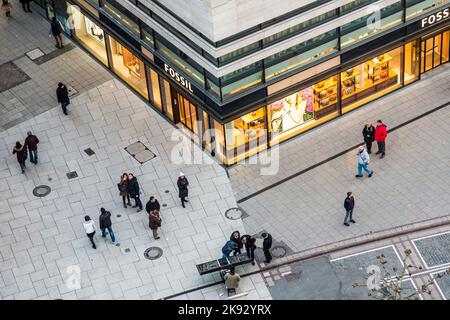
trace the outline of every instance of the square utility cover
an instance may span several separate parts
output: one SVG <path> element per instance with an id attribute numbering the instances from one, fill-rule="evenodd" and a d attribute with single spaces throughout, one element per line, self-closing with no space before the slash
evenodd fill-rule
<path id="1" fill-rule="evenodd" d="M 125 148 L 125 150 L 141 164 L 142 164 L 156 157 L 156 156 L 150 149 L 145 146 L 142 142 L 138 141 L 138 142 L 132 144 Z"/>
<path id="2" fill-rule="evenodd" d="M 34 60 L 40 57 L 44 56 L 44 52 L 41 49 L 37 48 L 33 50 L 26 53 L 27 56 L 32 60 Z"/>

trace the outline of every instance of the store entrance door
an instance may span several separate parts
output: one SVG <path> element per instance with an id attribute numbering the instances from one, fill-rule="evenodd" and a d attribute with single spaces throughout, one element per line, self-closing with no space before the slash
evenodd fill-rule
<path id="1" fill-rule="evenodd" d="M 179 93 L 175 91 L 176 93 L 177 102 L 179 114 L 179 120 L 188 128 L 195 133 L 198 134 L 197 125 L 197 109 L 195 105 L 193 104 L 187 99 Z"/>
<path id="2" fill-rule="evenodd" d="M 448 61 L 449 61 L 449 49 L 450 39 L 449 35 L 450 31 L 446 31 L 446 32 L 433 36 L 426 38 L 421 41 L 421 73 L 426 72 Z"/>

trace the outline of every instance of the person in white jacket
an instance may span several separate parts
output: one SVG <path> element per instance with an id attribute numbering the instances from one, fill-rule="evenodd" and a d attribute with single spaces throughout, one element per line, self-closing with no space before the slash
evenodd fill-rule
<path id="1" fill-rule="evenodd" d="M 368 175 L 368 177 L 371 177 L 373 173 L 373 170 L 368 167 L 369 161 L 370 163 L 370 158 L 367 152 L 363 146 L 360 146 L 357 154 L 358 160 L 358 174 L 355 176 L 359 178 L 363 176 L 362 173 L 362 168 Z"/>
<path id="2" fill-rule="evenodd" d="M 87 215 L 84 217 L 85 221 L 83 224 L 85 230 L 87 235 L 90 240 L 92 244 L 93 249 L 96 249 L 96 246 L 93 239 L 94 235 L 95 235 L 96 229 L 94 221 L 88 216 Z"/>

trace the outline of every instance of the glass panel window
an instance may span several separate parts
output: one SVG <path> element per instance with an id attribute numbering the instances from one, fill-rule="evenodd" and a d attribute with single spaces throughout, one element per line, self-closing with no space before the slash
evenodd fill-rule
<path id="1" fill-rule="evenodd" d="M 450 1 L 446 0 L 426 0 L 407 8 L 406 11 L 406 20 L 409 20 L 421 15 L 423 15 L 427 12 L 440 7 L 446 5 L 450 4 Z"/>
<path id="2" fill-rule="evenodd" d="M 353 44 L 363 40 L 376 34 L 398 25 L 402 23 L 402 18 L 403 12 L 399 12 L 394 14 L 379 21 L 379 25 L 377 28 L 375 24 L 364 25 L 365 26 L 352 32 L 346 34 L 341 37 L 341 47 L 345 47 Z"/>
<path id="3" fill-rule="evenodd" d="M 213 140 L 212 144 L 214 149 L 212 152 L 222 163 L 227 164 L 227 161 L 225 155 L 225 141 L 224 130 L 224 126 L 222 125 L 218 122 L 214 120 L 214 133 Z"/>
<path id="4" fill-rule="evenodd" d="M 143 25 L 142 28 L 142 39 L 145 44 L 152 48 L 154 48 L 154 41 L 152 29 L 146 25 Z"/>
<path id="5" fill-rule="evenodd" d="M 162 112 L 161 94 L 160 90 L 159 79 L 157 72 L 150 68 L 148 68 L 148 76 L 147 76 L 149 83 L 148 87 L 150 88 L 150 100 L 157 109 Z"/>
<path id="6" fill-rule="evenodd" d="M 343 15 L 363 7 L 371 3 L 378 1 L 379 0 L 357 0 L 340 7 L 342 8 L 339 9 L 341 10 L 341 15 Z"/>
<path id="7" fill-rule="evenodd" d="M 317 59 L 323 58 L 328 55 L 338 50 L 338 39 L 331 41 L 317 47 L 308 51 L 304 52 L 289 59 L 287 59 L 282 62 L 266 68 L 265 72 L 266 76 L 266 81 L 280 76 L 285 73 L 295 70 L 302 67 L 307 64 Z"/>
<path id="8" fill-rule="evenodd" d="M 265 122 L 264 107 L 225 124 L 226 150 L 227 154 L 228 164 L 234 163 L 257 152 L 266 148 L 267 144 Z"/>
<path id="9" fill-rule="evenodd" d="M 449 61 L 449 54 L 450 36 L 450 31 L 447 31 L 443 33 L 442 38 L 443 36 L 442 43 L 442 63 Z"/>
<path id="10" fill-rule="evenodd" d="M 267 110 L 270 135 L 272 145 L 282 141 L 332 118 L 338 116 L 338 91 L 337 87 L 338 79 L 337 75 L 320 82 L 312 86 L 301 90 L 268 105 Z"/>
<path id="11" fill-rule="evenodd" d="M 87 50 L 103 63 L 103 64 L 108 65 L 108 61 L 105 42 L 105 36 L 104 31 L 100 28 L 92 21 L 88 18 L 82 14 L 78 7 L 71 5 L 68 2 L 67 7 L 68 13 L 70 16 L 71 22 L 74 27 L 72 30 L 75 37 L 83 47 Z"/>
<path id="12" fill-rule="evenodd" d="M 386 94 L 401 86 L 401 82 L 402 66 L 401 62 L 403 57 L 403 47 L 401 47 L 381 55 L 347 70 L 341 74 L 341 97 L 344 113 Z"/>
<path id="13" fill-rule="evenodd" d="M 268 46 L 293 36 L 293 35 L 298 34 L 304 31 L 312 28 L 315 26 L 322 24 L 326 21 L 330 20 L 337 16 L 337 10 L 333 10 L 326 13 L 305 21 L 292 27 L 281 32 L 275 34 L 271 36 L 267 37 L 263 40 L 264 46 Z"/>
<path id="14" fill-rule="evenodd" d="M 165 57 L 172 62 L 186 74 L 188 78 L 193 80 L 199 84 L 204 88 L 205 83 L 204 79 L 203 72 L 199 70 L 189 63 L 179 55 L 174 52 L 161 42 L 157 40 L 157 50 Z M 188 57 L 183 54 L 186 58 Z"/>
<path id="15" fill-rule="evenodd" d="M 173 108 L 172 103 L 170 86 L 169 82 L 163 79 L 164 88 L 165 104 L 165 113 L 168 117 L 170 119 L 173 121 L 174 120 L 173 113 Z"/>
<path id="16" fill-rule="evenodd" d="M 110 41 L 111 51 L 112 57 L 112 61 L 111 61 L 114 72 L 127 83 L 147 99 L 148 99 L 147 85 L 145 73 L 145 67 L 143 62 L 139 59 L 132 53 L 113 38 L 109 37 Z"/>
<path id="17" fill-rule="evenodd" d="M 405 45 L 405 53 L 404 57 L 405 61 L 404 80 L 405 84 L 408 84 L 418 79 L 419 75 L 420 50 L 420 40 L 415 40 Z"/>
<path id="18" fill-rule="evenodd" d="M 222 97 L 224 100 L 234 95 L 245 91 L 261 83 L 262 83 L 262 71 L 256 73 L 241 79 L 237 81 L 222 87 Z"/>
<path id="19" fill-rule="evenodd" d="M 140 33 L 138 23 L 138 19 L 130 12 L 114 0 L 104 0 L 102 2 L 104 11 L 109 14 L 117 22 L 125 27 L 125 29 L 132 33 L 137 37 L 140 38 Z"/>
<path id="20" fill-rule="evenodd" d="M 237 50 L 231 52 L 225 55 L 218 58 L 220 66 L 229 63 L 249 54 L 253 52 L 257 51 L 261 48 L 260 45 L 260 41 L 253 43 Z"/>

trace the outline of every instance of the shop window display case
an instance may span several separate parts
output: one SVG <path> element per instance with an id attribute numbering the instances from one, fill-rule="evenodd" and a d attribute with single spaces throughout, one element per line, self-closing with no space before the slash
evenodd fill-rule
<path id="1" fill-rule="evenodd" d="M 314 119 L 316 120 L 328 115 L 334 112 L 338 109 L 338 97 L 337 86 L 338 76 L 334 76 L 313 86 L 314 90 Z"/>

